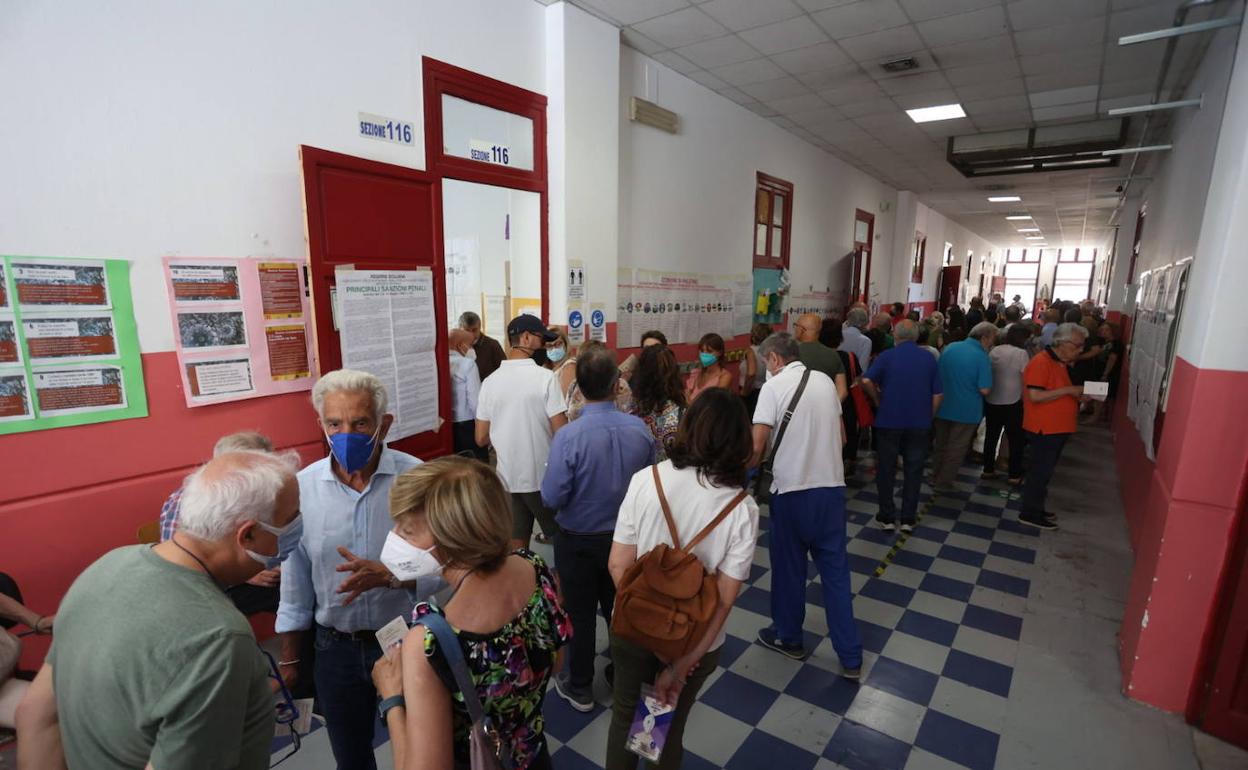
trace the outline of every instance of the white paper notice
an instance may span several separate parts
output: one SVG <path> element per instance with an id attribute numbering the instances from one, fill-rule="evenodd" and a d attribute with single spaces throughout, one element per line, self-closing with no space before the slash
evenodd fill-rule
<path id="1" fill-rule="evenodd" d="M 439 423 L 433 276 L 431 271 L 340 271 L 336 272 L 343 367 L 367 371 L 379 377 L 386 386 L 395 420 L 387 439 L 392 441 L 437 428 Z"/>
<path id="2" fill-rule="evenodd" d="M 1105 400 L 1109 393 L 1109 383 L 1101 381 L 1085 381 L 1083 385 L 1083 395 L 1087 396 L 1095 400 Z"/>

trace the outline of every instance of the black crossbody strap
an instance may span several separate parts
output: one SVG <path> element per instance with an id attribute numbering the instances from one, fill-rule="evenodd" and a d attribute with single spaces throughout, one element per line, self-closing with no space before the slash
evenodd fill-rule
<path id="1" fill-rule="evenodd" d="M 798 403 L 808 382 L 811 371 L 808 367 L 804 372 L 799 385 L 782 419 L 767 462 L 767 467 L 772 467 L 777 452 Z"/>

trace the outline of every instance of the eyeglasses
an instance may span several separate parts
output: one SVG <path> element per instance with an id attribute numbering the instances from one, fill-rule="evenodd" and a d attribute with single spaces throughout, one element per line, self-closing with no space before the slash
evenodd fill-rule
<path id="1" fill-rule="evenodd" d="M 301 737 L 294 727 L 299 717 L 299 711 L 290 692 L 281 676 L 276 662 L 270 653 L 259 647 L 260 652 L 266 659 L 270 667 L 269 677 L 278 683 L 278 693 L 282 698 L 276 705 L 276 723 L 287 727 L 291 738 L 290 750 L 286 754 L 276 761 L 271 763 L 270 767 L 276 767 L 287 760 L 301 749 Z"/>

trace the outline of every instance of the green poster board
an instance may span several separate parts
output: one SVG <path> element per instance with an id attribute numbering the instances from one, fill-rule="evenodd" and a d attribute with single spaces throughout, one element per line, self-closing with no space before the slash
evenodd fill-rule
<path id="1" fill-rule="evenodd" d="M 125 260 L 0 256 L 0 435 L 148 416 L 146 397 L 129 277 L 130 263 Z"/>

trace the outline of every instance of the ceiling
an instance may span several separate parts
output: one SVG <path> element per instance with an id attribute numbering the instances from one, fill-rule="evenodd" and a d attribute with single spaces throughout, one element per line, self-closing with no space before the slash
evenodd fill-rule
<path id="1" fill-rule="evenodd" d="M 1118 168 L 967 179 L 945 161 L 948 136 L 1094 118 L 1109 108 L 1149 103 L 1159 70 L 1165 42 L 1118 47 L 1119 36 L 1171 26 L 1178 0 L 568 0 L 622 29 L 622 42 L 787 129 L 794 134 L 899 189 L 915 191 L 924 203 L 1003 247 L 1029 244 L 1004 215 L 1021 211 L 1032 215 L 1048 246 L 1104 245 L 1113 238 L 1108 222 L 1119 198 L 1115 191 L 1131 162 L 1128 156 Z M 1205 34 L 1182 38 L 1167 89 L 1183 85 L 1203 50 Z M 912 123 L 904 109 L 961 102 L 967 118 L 921 124 Z M 903 56 L 915 56 L 920 68 L 901 74 L 887 73 L 879 64 Z M 1022 203 L 988 203 L 989 195 L 1020 195 Z M 1151 144 L 1164 132 L 1164 121 L 1154 118 L 1148 136 Z M 1138 142 L 1142 120 L 1134 119 L 1129 141 Z M 1203 10 L 1191 13 L 1189 23 L 1213 15 Z M 662 105 L 679 113 L 680 104 Z"/>

